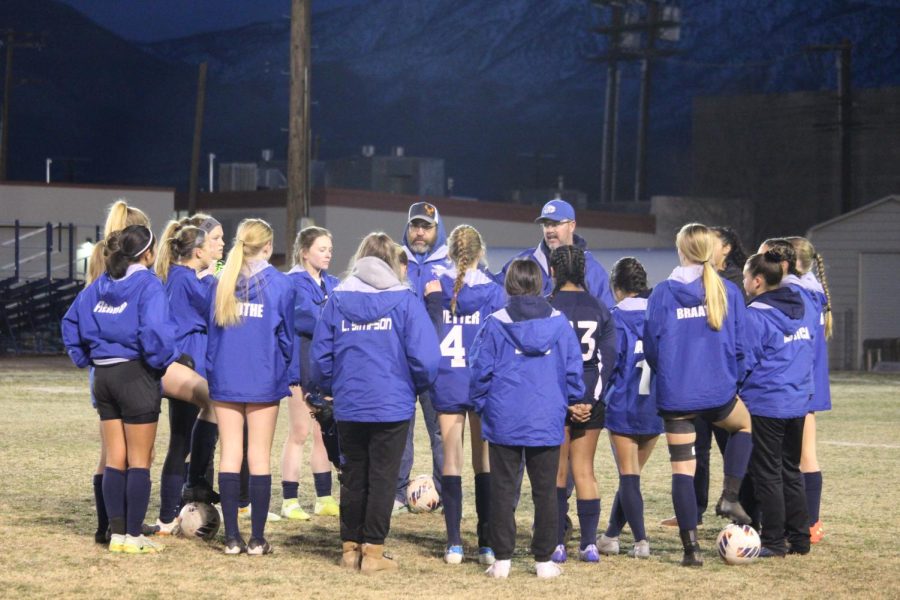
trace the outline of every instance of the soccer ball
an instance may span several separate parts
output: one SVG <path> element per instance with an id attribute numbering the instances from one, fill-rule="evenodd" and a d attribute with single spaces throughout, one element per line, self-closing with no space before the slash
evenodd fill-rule
<path id="1" fill-rule="evenodd" d="M 440 499 L 431 476 L 427 475 L 419 475 L 410 481 L 407 488 L 407 503 L 409 511 L 413 513 L 419 513 L 430 512 L 436 509 L 440 503 Z"/>
<path id="2" fill-rule="evenodd" d="M 731 565 L 739 565 L 751 563 L 760 554 L 761 544 L 758 533 L 748 525 L 729 524 L 719 534 L 717 540 L 718 553 L 724 562 Z"/>
<path id="3" fill-rule="evenodd" d="M 183 507 L 178 517 L 179 521 L 178 532 L 179 536 L 188 538 L 195 537 L 207 541 L 213 540 L 220 527 L 221 519 L 215 507 L 210 504 L 195 502 L 190 502 Z"/>

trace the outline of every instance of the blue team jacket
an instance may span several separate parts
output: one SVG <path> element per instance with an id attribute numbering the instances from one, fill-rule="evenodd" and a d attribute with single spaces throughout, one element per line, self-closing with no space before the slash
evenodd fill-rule
<path id="1" fill-rule="evenodd" d="M 404 232 L 402 240 L 404 249 L 408 258 L 407 278 L 412 289 L 420 299 L 425 299 L 424 289 L 427 283 L 437 278 L 436 268 L 443 271 L 452 267 L 452 262 L 448 257 L 448 249 L 446 243 L 447 237 L 442 218 L 438 217 L 436 225 L 438 231 L 435 243 L 432 248 L 431 252 L 426 255 L 418 255 L 412 252 L 408 245 L 408 227 Z"/>
<path id="2" fill-rule="evenodd" d="M 451 316 L 450 307 L 457 270 L 453 267 L 448 270 L 440 268 L 436 270 L 442 287 L 440 324 L 438 324 L 441 355 L 438 373 L 431 396 L 433 406 L 438 412 L 453 413 L 474 410 L 474 406 L 469 397 L 469 368 L 470 350 L 475 337 L 483 322 L 488 316 L 506 304 L 506 296 L 503 288 L 494 282 L 489 274 L 479 269 L 469 270 L 465 275 L 457 300 L 456 313 Z"/>
<path id="3" fill-rule="evenodd" d="M 336 288 L 327 302 L 313 337 L 310 366 L 312 384 L 325 394 L 333 396 L 335 418 L 339 421 L 364 422 L 396 422 L 410 419 L 414 413 L 416 395 L 429 389 L 436 376 L 439 362 L 439 347 L 437 335 L 422 301 L 407 287 L 400 283 L 387 264 L 373 256 L 358 260 L 352 274 Z"/>
<path id="4" fill-rule="evenodd" d="M 214 276 L 208 275 L 202 279 L 198 279 L 196 271 L 192 268 L 180 265 L 171 265 L 165 286 L 165 288 L 172 316 L 177 326 L 177 342 L 180 352 L 190 355 L 194 362 L 194 370 L 203 377 L 207 376 L 206 362 L 207 340 L 207 318 L 211 298 L 208 292 L 216 280 Z"/>
<path id="5" fill-rule="evenodd" d="M 809 409 L 812 412 L 831 410 L 831 403 L 828 356 L 827 340 L 825 334 L 825 312 L 828 302 L 822 286 L 811 272 L 809 272 L 796 280 L 796 285 L 801 288 L 813 302 L 818 315 L 818 321 L 816 327 L 814 355 L 814 390 Z M 792 284 L 796 278 L 789 274 L 782 283 Z"/>
<path id="6" fill-rule="evenodd" d="M 573 241 L 575 245 L 585 250 L 585 289 L 593 296 L 603 303 L 608 309 L 616 304 L 610 288 L 608 274 L 604 267 L 600 264 L 586 248 L 586 241 L 576 234 Z M 553 289 L 553 281 L 549 271 L 548 260 L 550 251 L 543 239 L 538 247 L 524 250 L 514 257 L 504 265 L 500 272 L 496 274 L 495 279 L 499 284 L 503 285 L 508 267 L 512 260 L 525 258 L 532 260 L 540 266 L 543 276 L 543 284 L 542 295 L 549 296 Z"/>
<path id="7" fill-rule="evenodd" d="M 207 361 L 210 398 L 216 401 L 250 403 L 272 403 L 290 395 L 290 370 L 294 341 L 294 288 L 287 276 L 264 262 L 255 264 L 252 275 L 239 277 L 236 291 L 241 305 L 242 320 L 239 324 L 224 328 L 216 324 L 214 314 L 214 302 L 210 302 Z M 211 299 L 215 296 L 217 282 L 210 290 Z"/>
<path id="8" fill-rule="evenodd" d="M 818 321 L 818 314 L 810 300 L 790 287 L 782 287 L 758 296 L 750 302 L 745 320 L 746 374 L 740 388 L 740 395 L 752 415 L 780 419 L 803 417 L 807 414 L 813 387 L 813 363 L 815 328 Z"/>
<path id="9" fill-rule="evenodd" d="M 170 315 L 169 305 L 161 282 L 151 271 L 141 266 L 132 265 L 124 278 L 115 281 L 105 273 L 88 287 L 80 292 L 65 314 L 62 323 L 62 337 L 69 356 L 78 368 L 85 368 L 93 361 L 114 358 L 143 361 L 153 369 L 164 370 L 180 356 L 176 341 L 176 326 Z"/>
<path id="10" fill-rule="evenodd" d="M 513 321 L 507 307 L 489 315 L 472 345 L 470 356 L 470 396 L 482 421 L 483 438 L 495 444 L 522 446 L 559 446 L 564 438 L 564 426 L 568 406 L 583 401 L 584 391 L 582 353 L 576 334 L 562 313 L 553 309 L 549 317 Z"/>
<path id="11" fill-rule="evenodd" d="M 720 331 L 716 331 L 708 326 L 704 305 L 705 293 L 702 283 L 702 266 L 677 267 L 668 279 L 655 287 L 648 301 L 647 316 L 643 340 L 645 358 L 656 375 L 656 399 L 658 411 L 695 412 L 719 407 L 730 401 L 736 392 L 744 358 L 742 328 L 746 310 L 742 294 L 733 283 L 723 279 L 727 294 L 727 313 Z"/>
<path id="12" fill-rule="evenodd" d="M 305 389 L 310 386 L 309 375 L 309 351 L 315 327 L 321 315 L 326 301 L 334 289 L 340 282 L 338 278 L 331 275 L 324 271 L 320 275 L 325 290 L 313 278 L 304 268 L 296 266 L 287 273 L 294 286 L 296 294 L 294 316 L 295 340 L 291 371 L 291 385 L 299 384 Z"/>
<path id="13" fill-rule="evenodd" d="M 606 397 L 606 426 L 609 431 L 621 434 L 640 435 L 660 434 L 663 430 L 663 423 L 657 412 L 655 392 L 655 376 L 644 356 L 642 336 L 644 332 L 647 304 L 647 298 L 634 297 L 622 299 L 613 310 L 617 333 L 617 357 Z"/>

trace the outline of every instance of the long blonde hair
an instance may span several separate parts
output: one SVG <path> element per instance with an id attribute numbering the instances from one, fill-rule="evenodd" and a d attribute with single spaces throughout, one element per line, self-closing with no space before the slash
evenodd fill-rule
<path id="1" fill-rule="evenodd" d="M 714 247 L 713 240 L 714 233 L 704 225 L 697 223 L 690 223 L 683 226 L 676 237 L 676 246 L 685 259 L 693 263 L 703 265 L 702 283 L 705 291 L 705 307 L 709 326 L 716 331 L 720 330 L 727 314 L 727 292 L 724 284 L 711 261 Z"/>
<path id="2" fill-rule="evenodd" d="M 824 260 L 809 240 L 799 235 L 785 238 L 794 248 L 796 255 L 796 269 L 802 275 L 806 275 L 814 266 L 816 279 L 820 282 L 826 297 L 826 305 L 824 309 L 824 326 L 826 339 L 831 339 L 833 334 L 833 322 L 830 292 L 826 278 Z"/>
<path id="3" fill-rule="evenodd" d="M 104 238 L 94 245 L 85 274 L 85 286 L 89 285 L 105 272 L 105 257 L 106 241 L 112 233 L 122 230 L 131 225 L 143 225 L 149 229 L 151 225 L 149 217 L 140 209 L 129 206 L 125 199 L 119 199 L 109 207 L 104 228 Z"/>
<path id="4" fill-rule="evenodd" d="M 201 247 L 210 231 L 202 228 L 199 233 L 195 232 L 187 233 L 185 228 L 200 228 L 205 221 L 213 219 L 210 215 L 203 213 L 198 213 L 190 217 L 185 217 L 179 220 L 170 220 L 166 226 L 160 237 L 154 271 L 165 285 L 172 262 L 185 258 L 185 254 L 179 255 L 174 249 L 180 245 L 182 248 L 193 243 L 195 247 Z M 188 239 L 178 239 L 183 237 L 187 235 Z M 193 248 L 186 250 L 190 252 Z"/>
<path id="5" fill-rule="evenodd" d="M 485 246 L 482 236 L 472 225 L 462 224 L 453 229 L 447 241 L 448 255 L 456 267 L 457 271 L 450 306 L 450 313 L 455 314 L 459 292 L 462 289 L 466 272 L 472 268 L 477 267 L 485 252 Z"/>
<path id="6" fill-rule="evenodd" d="M 215 298 L 215 321 L 221 328 L 239 324 L 241 320 L 236 292 L 239 275 L 247 259 L 256 257 L 273 238 L 273 229 L 265 220 L 254 218 L 250 218 L 240 221 L 233 246 L 229 252 L 217 286 Z"/>
<path id="7" fill-rule="evenodd" d="M 401 277 L 400 262 L 398 256 L 398 251 L 400 248 L 389 235 L 383 232 L 372 232 L 364 237 L 361 241 L 354 256 L 351 260 L 349 267 L 348 272 L 352 272 L 353 268 L 358 260 L 365 257 L 376 257 L 387 263 L 399 280 Z"/>

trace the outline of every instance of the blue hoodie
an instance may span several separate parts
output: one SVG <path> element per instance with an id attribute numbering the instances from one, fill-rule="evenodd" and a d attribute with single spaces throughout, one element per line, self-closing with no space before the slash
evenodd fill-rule
<path id="1" fill-rule="evenodd" d="M 442 288 L 442 308 L 438 325 L 439 332 L 441 356 L 438 374 L 431 397 L 435 410 L 445 413 L 456 413 L 475 409 L 469 397 L 469 385 L 470 375 L 468 363 L 471 346 L 484 320 L 491 314 L 506 305 L 506 295 L 502 287 L 495 283 L 489 273 L 479 269 L 472 269 L 466 272 L 458 295 L 455 315 L 451 315 L 450 308 L 457 271 L 455 267 L 447 270 L 440 267 L 436 269 Z"/>
<path id="2" fill-rule="evenodd" d="M 194 360 L 194 370 L 203 377 L 207 376 L 206 362 L 207 340 L 207 318 L 210 300 L 209 289 L 215 284 L 216 278 L 210 274 L 200 280 L 193 268 L 181 265 L 171 265 L 165 287 L 172 315 L 177 325 L 177 341 L 180 352 L 187 354 Z"/>
<path id="3" fill-rule="evenodd" d="M 818 316 L 812 303 L 799 292 L 789 287 L 783 287 L 758 295 L 750 302 L 745 321 L 745 334 L 747 355 L 746 364 L 747 373 L 740 388 L 740 394 L 751 415 L 782 419 L 802 417 L 807 414 L 813 387 L 813 361 L 815 328 Z"/>
<path id="4" fill-rule="evenodd" d="M 720 407 L 734 398 L 744 359 L 742 327 L 746 310 L 742 294 L 732 282 L 723 279 L 727 294 L 727 312 L 720 330 L 715 332 L 708 324 L 704 305 L 705 292 L 702 282 L 702 266 L 677 267 L 668 279 L 655 287 L 648 301 L 647 316 L 643 340 L 645 358 L 656 375 L 656 399 L 658 411 L 691 413 Z"/>
<path id="5" fill-rule="evenodd" d="M 306 390 L 310 387 L 309 372 L 309 352 L 315 327 L 321 316 L 325 303 L 335 288 L 340 283 L 339 279 L 322 270 L 320 274 L 322 285 L 316 282 L 310 274 L 303 267 L 295 266 L 287 274 L 294 286 L 296 294 L 295 301 L 294 325 L 296 334 L 291 369 L 291 385 L 300 385 Z"/>
<path id="6" fill-rule="evenodd" d="M 585 289 L 609 309 L 616 304 L 610 288 L 608 273 L 586 248 L 586 241 L 575 233 L 573 244 L 585 251 Z M 549 271 L 549 262 L 550 250 L 543 239 L 537 248 L 523 250 L 504 265 L 500 272 L 495 275 L 495 280 L 503 286 L 508 267 L 514 259 L 531 259 L 540 266 L 543 276 L 543 284 L 542 295 L 549 296 L 553 290 L 553 281 Z"/>
<path id="7" fill-rule="evenodd" d="M 68 353 L 74 364 L 80 368 L 107 359 L 143 360 L 149 367 L 162 371 L 178 358 L 179 352 L 176 343 L 176 326 L 170 315 L 169 305 L 161 282 L 149 269 L 139 265 L 131 265 L 123 278 L 115 280 L 105 273 L 79 294 L 64 316 L 62 323 L 62 337 Z"/>
<path id="8" fill-rule="evenodd" d="M 492 314 L 486 319 L 471 348 L 470 357 L 470 396 L 482 421 L 482 436 L 491 443 L 518 446 L 559 446 L 563 441 L 567 406 L 583 402 L 584 390 L 581 347 L 574 331 L 563 314 L 551 308 L 543 298 L 515 296 L 510 298 L 508 306 Z"/>
<path id="9" fill-rule="evenodd" d="M 814 356 L 814 390 L 809 409 L 812 412 L 831 410 L 831 401 L 827 341 L 825 333 L 825 313 L 829 302 L 821 284 L 812 273 L 808 272 L 797 280 L 796 285 L 801 288 L 813 302 L 818 315 L 818 322 L 816 326 Z M 793 281 L 794 277 L 790 275 L 784 279 L 789 284 Z"/>
<path id="10" fill-rule="evenodd" d="M 423 303 L 396 276 L 386 263 L 374 257 L 364 257 L 357 262 L 351 275 L 335 289 L 325 306 L 322 317 L 316 326 L 312 344 L 310 366 L 312 383 L 323 393 L 334 397 L 335 420 L 355 422 L 396 422 L 410 419 L 414 415 L 416 395 L 429 389 L 437 374 L 439 359 L 439 347 L 437 335 Z"/>
<path id="11" fill-rule="evenodd" d="M 215 302 L 210 302 L 207 360 L 210 398 L 217 401 L 248 403 L 274 403 L 290 395 L 290 370 L 294 341 L 294 288 L 288 277 L 264 261 L 255 261 L 249 264 L 249 273 L 243 272 L 237 283 L 237 296 L 241 303 L 243 317 L 239 324 L 223 328 L 215 323 Z M 211 299 L 215 297 L 218 281 L 210 290 Z"/>
<path id="12" fill-rule="evenodd" d="M 419 299 L 424 301 L 425 296 L 424 289 L 427 283 L 437 278 L 436 268 L 448 269 L 452 267 L 452 261 L 448 258 L 447 237 L 442 218 L 436 210 L 436 219 L 437 234 L 435 242 L 430 251 L 423 255 L 414 253 L 409 247 L 408 236 L 409 228 L 405 229 L 402 240 L 404 249 L 409 259 L 407 278 L 411 287 Z"/>
<path id="13" fill-rule="evenodd" d="M 606 426 L 609 431 L 620 434 L 639 435 L 655 435 L 663 432 L 663 422 L 656 411 L 655 377 L 644 356 L 642 337 L 644 333 L 647 304 L 647 298 L 633 297 L 623 299 L 612 311 L 616 325 L 618 354 L 606 397 Z"/>

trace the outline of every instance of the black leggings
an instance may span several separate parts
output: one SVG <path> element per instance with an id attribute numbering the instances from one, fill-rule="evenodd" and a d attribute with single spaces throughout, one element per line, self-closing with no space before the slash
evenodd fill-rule
<path id="1" fill-rule="evenodd" d="M 195 421 L 199 413 L 199 407 L 184 401 L 167 398 L 169 407 L 169 413 L 170 436 L 168 449 L 162 469 L 162 474 L 173 475 L 184 475 L 184 464 L 190 451 L 191 443 L 191 436 Z"/>

